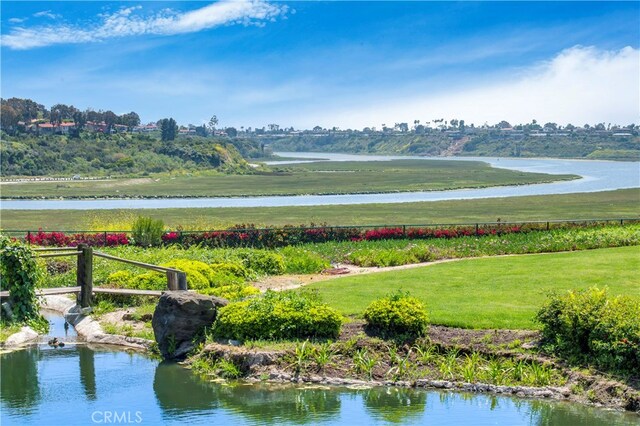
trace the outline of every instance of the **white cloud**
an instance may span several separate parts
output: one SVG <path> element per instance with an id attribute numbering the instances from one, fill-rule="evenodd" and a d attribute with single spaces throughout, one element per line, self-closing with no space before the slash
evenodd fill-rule
<path id="1" fill-rule="evenodd" d="M 32 16 L 35 17 L 45 17 L 50 19 L 54 19 L 54 20 L 59 18 L 62 16 L 52 13 L 52 11 L 50 10 L 45 10 L 47 11 L 42 11 L 34 13 Z"/>
<path id="2" fill-rule="evenodd" d="M 13 28 L 8 34 L 2 35 L 2 45 L 18 50 L 28 49 L 59 44 L 83 43 L 101 41 L 111 38 L 149 34 L 166 35 L 194 32 L 229 24 L 262 25 L 267 21 L 273 21 L 276 17 L 286 14 L 288 9 L 287 5 L 274 5 L 262 0 L 223 0 L 192 11 L 180 13 L 167 9 L 153 15 L 145 16 L 138 14 L 141 6 L 123 8 L 114 13 L 98 15 L 98 23 L 47 25 L 25 28 L 21 27 Z M 54 17 L 48 10 L 34 15 Z"/>
<path id="3" fill-rule="evenodd" d="M 473 84 L 451 81 L 445 92 L 427 94 L 419 92 L 412 96 L 397 97 L 386 93 L 374 99 L 367 98 L 365 103 L 344 108 L 323 105 L 323 112 L 312 114 L 302 124 L 338 125 L 344 128 L 361 128 L 365 126 L 378 126 L 382 123 L 411 122 L 415 119 L 426 121 L 442 117 L 463 119 L 469 123 L 496 123 L 504 119 L 512 123 L 527 123 L 534 119 L 543 122 L 552 121 L 562 124 L 571 123 L 578 126 L 587 123 L 607 122 L 625 124 L 640 122 L 640 50 L 626 47 L 618 51 L 600 50 L 594 47 L 577 46 L 561 52 L 551 59 L 522 70 L 514 70 L 511 77 L 502 77 L 501 81 L 487 80 Z"/>
<path id="4" fill-rule="evenodd" d="M 8 21 L 11 23 L 21 23 L 27 20 L 25 19 L 27 18 L 10 18 Z"/>

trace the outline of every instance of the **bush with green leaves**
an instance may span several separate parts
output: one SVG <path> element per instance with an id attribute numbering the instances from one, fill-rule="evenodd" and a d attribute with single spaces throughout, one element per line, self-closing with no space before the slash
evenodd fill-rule
<path id="1" fill-rule="evenodd" d="M 330 267 L 330 262 L 318 254 L 313 252 L 310 250 L 298 247 L 289 246 L 279 250 L 279 253 L 283 256 L 285 265 L 285 273 L 292 274 L 309 274 L 318 273 Z"/>
<path id="2" fill-rule="evenodd" d="M 158 246 L 162 243 L 162 237 L 165 231 L 164 228 L 164 222 L 159 219 L 155 219 L 148 217 L 140 216 L 132 223 L 132 236 L 136 245 L 145 247 Z"/>
<path id="3" fill-rule="evenodd" d="M 131 287 L 136 289 L 145 290 L 167 290 L 167 279 L 165 275 L 158 272 L 152 271 L 133 276 L 129 282 L 129 285 L 126 287 Z"/>
<path id="4" fill-rule="evenodd" d="M 239 250 L 237 254 L 247 268 L 260 274 L 273 275 L 279 275 L 284 273 L 285 269 L 285 265 L 283 257 L 279 254 L 271 251 L 265 250 L 246 249 L 244 250 Z"/>
<path id="5" fill-rule="evenodd" d="M 283 292 L 267 291 L 263 296 L 251 298 L 247 300 L 230 304 L 220 309 L 213 330 L 215 337 L 236 339 L 240 340 L 251 339 L 271 340 L 278 339 L 315 338 L 336 338 L 339 334 L 343 318 L 336 310 L 320 302 L 317 297 L 307 293 L 287 291 Z"/>
<path id="6" fill-rule="evenodd" d="M 416 298 L 410 296 L 408 292 L 396 291 L 395 293 L 376 300 L 367 307 L 364 313 L 364 317 L 369 326 L 385 335 L 406 335 L 419 336 L 424 335 L 428 327 L 428 315 L 424 304 Z"/>
<path id="7" fill-rule="evenodd" d="M 108 284 L 114 285 L 117 287 L 127 287 L 134 277 L 134 275 L 131 271 L 127 270 L 120 270 L 113 273 L 109 274 L 106 280 Z"/>
<path id="8" fill-rule="evenodd" d="M 240 264 L 229 262 L 209 264 L 196 260 L 178 258 L 162 264 L 161 266 L 180 270 L 186 273 L 188 289 L 198 290 L 199 293 L 221 297 L 233 301 L 239 300 L 259 293 L 259 289 L 246 284 L 246 277 L 252 276 L 250 272 Z M 167 286 L 167 279 L 165 274 L 153 271 L 135 275 L 126 269 L 109 274 L 106 279 L 107 283 L 121 287 L 127 287 L 148 290 L 165 290 Z"/>
<path id="9" fill-rule="evenodd" d="M 230 301 L 238 301 L 260 293 L 260 290 L 250 285 L 242 284 L 230 284 L 228 285 L 223 285 L 207 288 L 208 289 L 199 290 L 199 293 L 224 298 Z"/>
<path id="10" fill-rule="evenodd" d="M 213 272 L 210 266 L 202 261 L 186 259 L 175 259 L 168 262 L 161 264 L 161 266 L 179 270 L 186 273 L 187 282 L 190 289 L 204 289 L 209 287 L 210 283 L 209 277 Z"/>
<path id="11" fill-rule="evenodd" d="M 35 289 L 42 272 L 31 249 L 22 243 L 15 241 L 11 241 L 8 237 L 0 236 L 0 277 L 1 289 L 10 291 L 9 292 L 13 315 L 15 320 L 20 322 L 37 320 L 40 318 L 38 302 L 36 298 Z"/>
<path id="12" fill-rule="evenodd" d="M 573 362 L 593 364 L 600 368 L 632 374 L 640 371 L 640 300 L 626 296 L 608 297 L 606 290 L 591 288 L 583 291 L 572 291 L 562 294 L 552 294 L 548 301 L 538 312 L 536 318 L 542 325 L 543 340 L 547 348 Z"/>

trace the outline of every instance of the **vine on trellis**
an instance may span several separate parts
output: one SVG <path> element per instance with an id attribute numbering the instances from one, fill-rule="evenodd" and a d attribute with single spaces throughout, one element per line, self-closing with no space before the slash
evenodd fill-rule
<path id="1" fill-rule="evenodd" d="M 11 306 L 14 319 L 19 322 L 36 321 L 40 320 L 39 308 L 35 291 L 36 285 L 40 276 L 40 271 L 34 254 L 30 248 L 20 242 L 14 241 L 5 236 L 0 236 L 0 285 L 3 290 L 9 290 Z"/>

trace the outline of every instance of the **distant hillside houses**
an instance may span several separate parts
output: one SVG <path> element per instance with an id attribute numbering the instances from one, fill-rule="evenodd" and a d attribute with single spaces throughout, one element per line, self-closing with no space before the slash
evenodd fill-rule
<path id="1" fill-rule="evenodd" d="M 43 135 L 56 134 L 68 134 L 70 130 L 75 129 L 75 123 L 68 123 L 36 123 L 35 126 L 38 133 Z"/>
<path id="2" fill-rule="evenodd" d="M 133 131 L 139 133 L 146 133 L 158 131 L 159 129 L 156 123 L 147 123 L 149 124 L 137 126 L 133 128 Z"/>
<path id="3" fill-rule="evenodd" d="M 43 135 L 66 135 L 77 128 L 76 123 L 67 121 L 59 123 L 42 122 L 42 120 L 35 120 L 30 124 L 23 122 L 18 122 L 18 126 L 24 126 L 27 131 Z M 110 131 L 108 124 L 104 122 L 95 122 L 89 121 L 83 124 L 82 130 L 93 132 L 106 133 L 124 133 L 129 131 L 137 133 L 147 133 L 159 131 L 158 126 L 154 123 L 150 123 L 146 125 L 136 126 L 130 129 L 128 126 L 121 124 L 112 124 Z M 186 134 L 195 134 L 195 130 L 188 129 L 188 132 L 183 132 Z M 184 134 L 181 130 L 179 134 Z"/>

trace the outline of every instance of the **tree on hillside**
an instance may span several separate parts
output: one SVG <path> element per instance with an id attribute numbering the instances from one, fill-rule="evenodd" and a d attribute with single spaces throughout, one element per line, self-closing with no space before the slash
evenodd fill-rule
<path id="1" fill-rule="evenodd" d="M 36 103 L 36 102 L 30 99 L 12 98 L 6 100 L 2 100 L 2 104 L 6 104 L 14 109 L 14 110 L 18 116 L 18 121 L 22 120 L 29 124 L 32 120 L 40 117 L 46 119 L 49 117 L 49 112 L 44 105 Z"/>
<path id="2" fill-rule="evenodd" d="M 225 131 L 229 137 L 236 137 L 238 133 L 236 128 L 233 127 L 229 127 L 225 129 Z"/>
<path id="3" fill-rule="evenodd" d="M 159 121 L 159 126 L 161 130 L 161 137 L 162 141 L 170 141 L 174 140 L 178 132 L 178 127 L 176 121 L 172 118 L 166 118 Z"/>
<path id="4" fill-rule="evenodd" d="M 88 108 L 85 112 L 86 117 L 87 121 L 98 123 L 104 121 L 104 114 L 103 110 L 95 111 L 90 108 Z"/>
<path id="5" fill-rule="evenodd" d="M 109 110 L 104 113 L 104 121 L 106 125 L 106 133 L 111 133 L 114 125 L 118 123 L 118 117 L 114 112 Z"/>
<path id="6" fill-rule="evenodd" d="M 86 114 L 81 111 L 76 109 L 73 114 L 72 117 L 76 129 L 81 130 L 85 125 L 87 120 L 86 118 Z"/>
<path id="7" fill-rule="evenodd" d="M 2 104 L 0 108 L 0 125 L 2 130 L 9 133 L 13 133 L 17 127 L 19 119 L 19 115 L 14 108 L 7 104 Z"/>
<path id="8" fill-rule="evenodd" d="M 208 125 L 209 130 L 212 136 L 215 135 L 215 129 L 219 122 L 217 117 L 218 116 L 214 115 L 210 118 Z"/>
<path id="9" fill-rule="evenodd" d="M 130 131 L 135 127 L 139 125 L 140 125 L 140 118 L 138 114 L 132 111 L 132 112 L 125 114 L 124 114 L 120 116 L 120 120 L 121 124 L 126 125 L 128 130 L 129 131 Z"/>
<path id="10" fill-rule="evenodd" d="M 71 105 L 71 106 L 63 104 L 57 104 L 51 107 L 50 118 L 50 122 L 55 124 L 59 124 L 66 120 L 70 120 L 73 119 L 73 115 L 77 109 Z"/>

